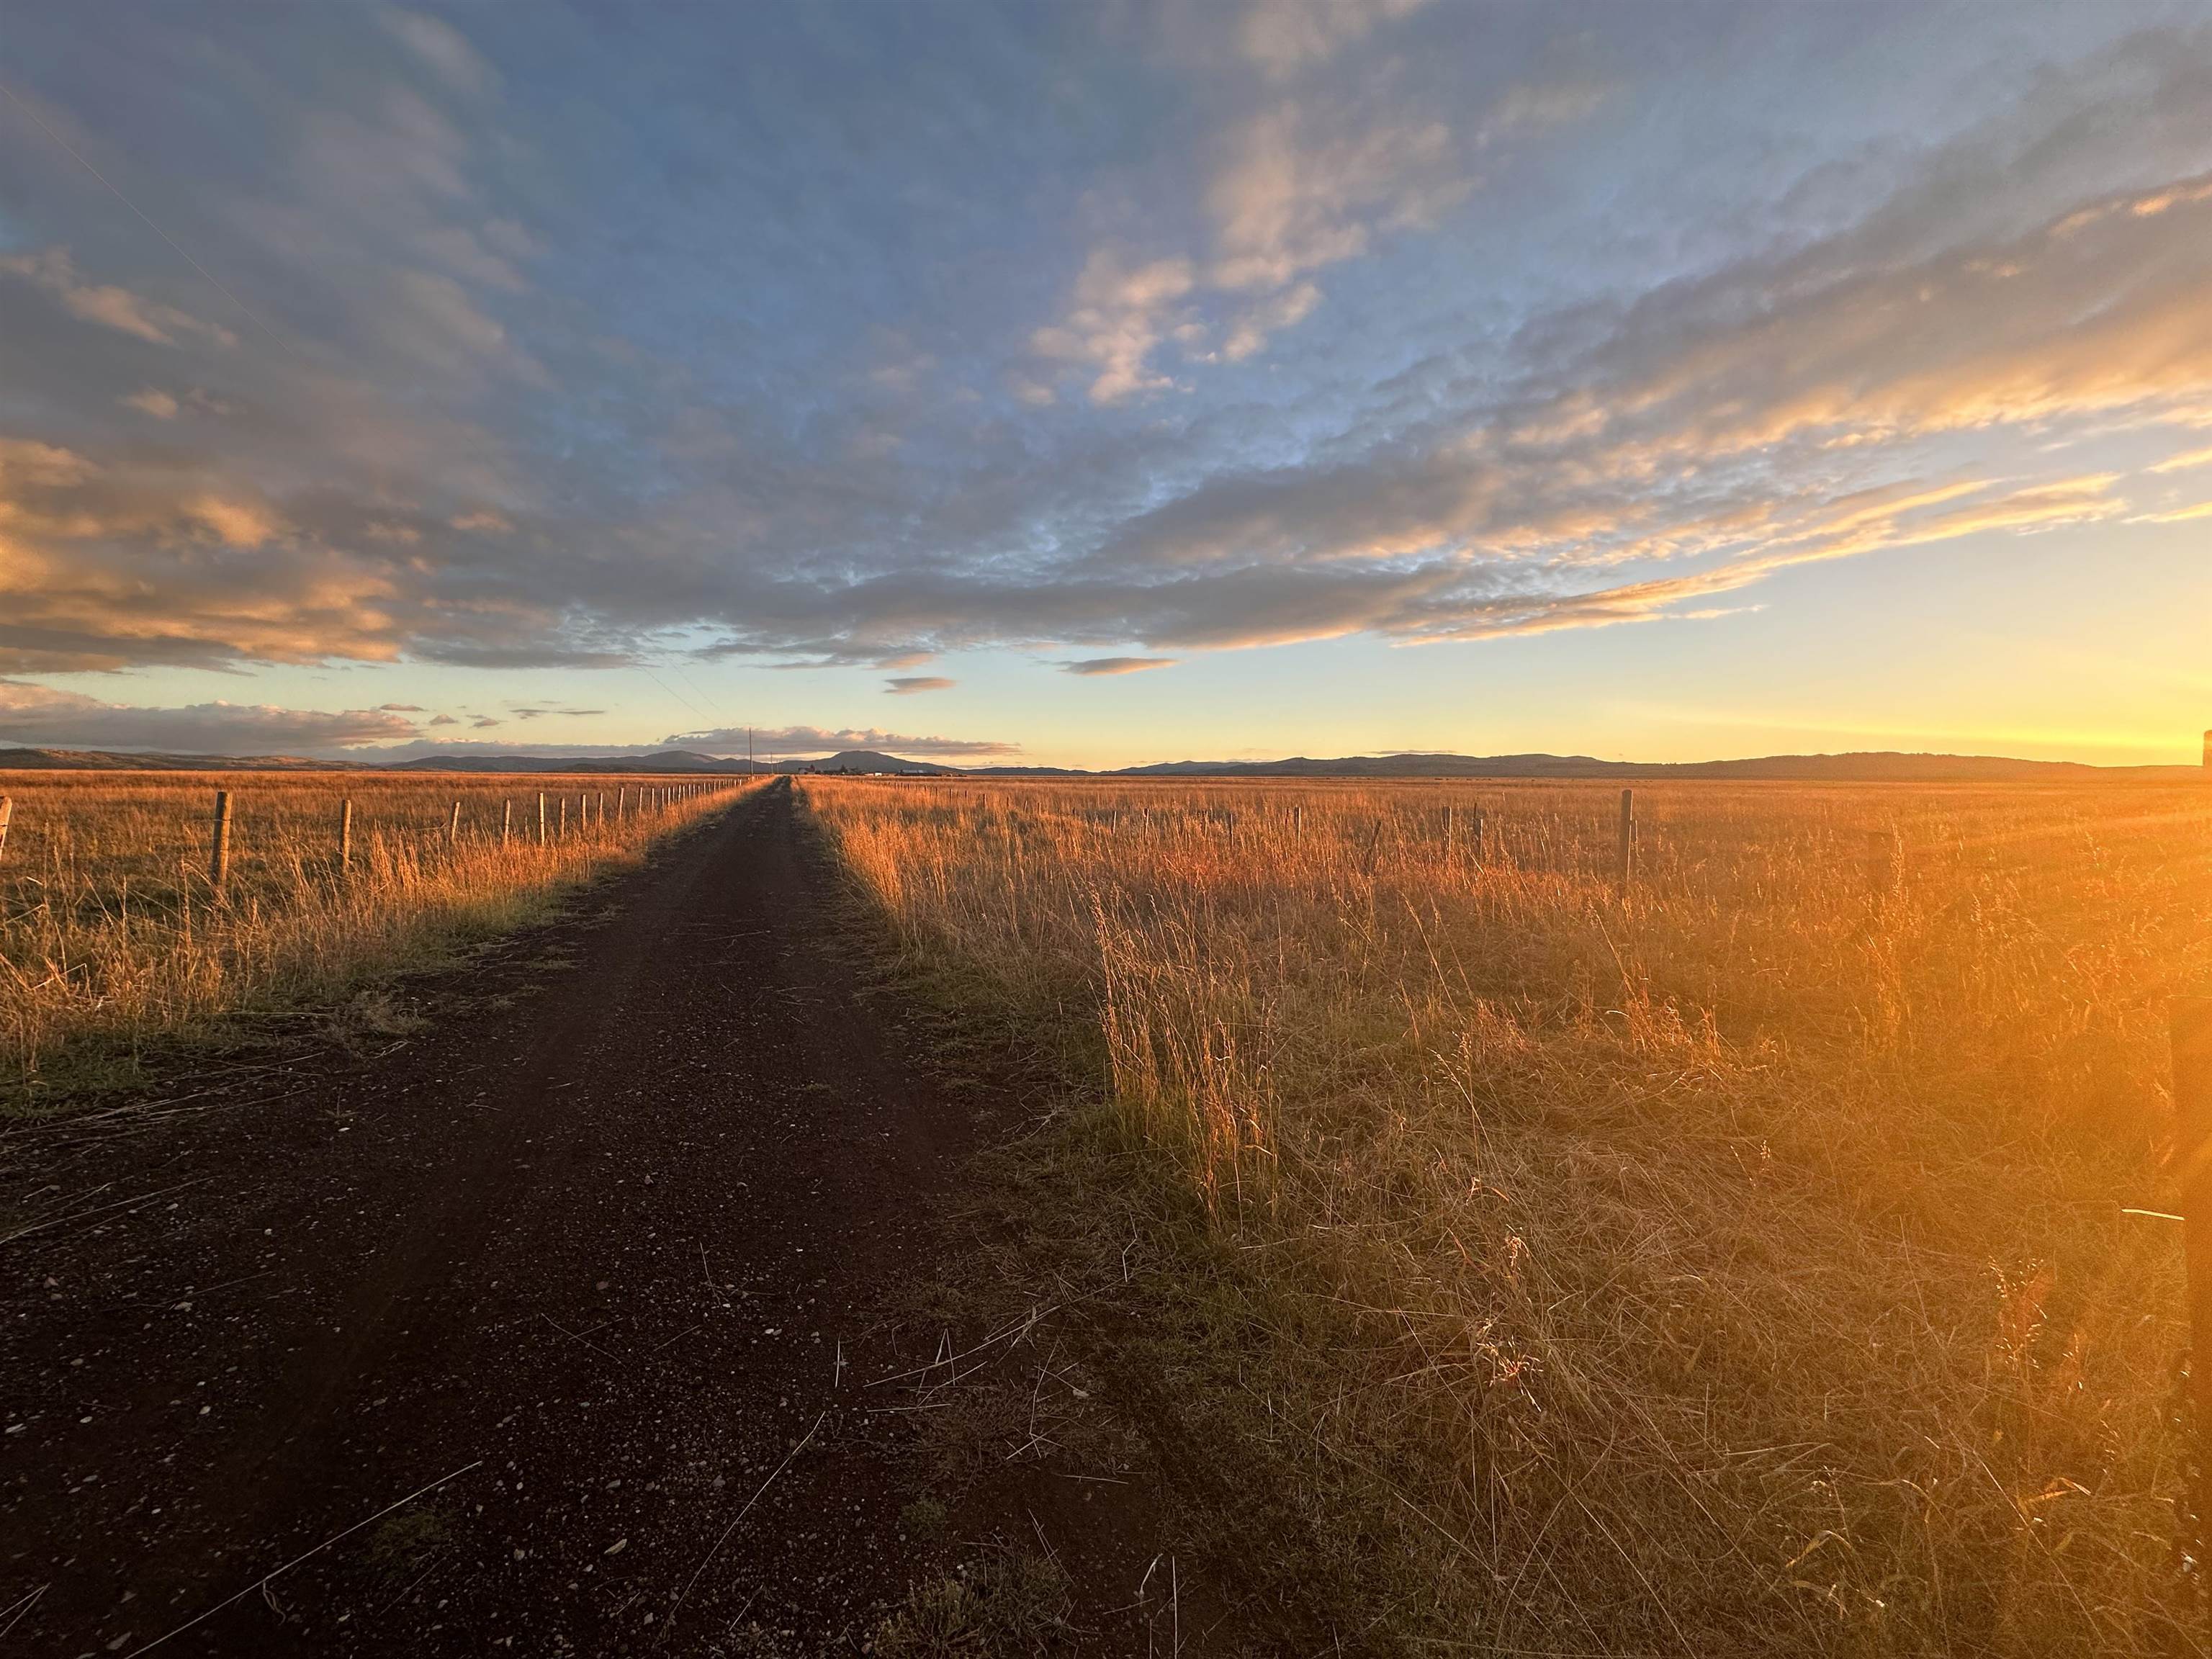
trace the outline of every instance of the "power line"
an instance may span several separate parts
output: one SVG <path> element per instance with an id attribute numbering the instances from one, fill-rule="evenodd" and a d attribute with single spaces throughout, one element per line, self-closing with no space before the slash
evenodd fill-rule
<path id="1" fill-rule="evenodd" d="M 37 112 L 30 103 L 4 84 L 0 84 L 0 92 L 18 106 L 43 132 L 128 208 L 210 284 L 226 298 L 274 343 L 289 355 L 298 357 L 299 354 L 257 314 L 62 137 Z"/>
<path id="2" fill-rule="evenodd" d="M 712 706 L 713 717 L 720 720 L 724 730 L 734 729 L 734 722 L 730 720 L 727 710 L 720 704 L 718 700 L 702 690 L 679 663 L 672 662 L 669 665 L 678 677 Z"/>
<path id="3" fill-rule="evenodd" d="M 702 729 L 710 729 L 714 716 L 712 713 L 668 684 L 646 663 L 640 659 L 635 665 L 672 698 L 683 703 L 694 714 L 708 724 Z"/>

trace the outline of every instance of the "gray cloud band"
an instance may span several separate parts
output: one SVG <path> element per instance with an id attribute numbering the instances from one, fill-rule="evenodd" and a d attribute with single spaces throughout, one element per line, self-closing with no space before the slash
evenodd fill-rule
<path id="1" fill-rule="evenodd" d="M 446 714 L 416 724 L 422 709 L 403 706 L 331 713 L 224 702 L 167 708 L 106 702 L 86 695 L 28 683 L 0 679 L 0 743 L 36 746 L 226 754 L 283 754 L 386 760 L 434 755 L 514 753 L 516 745 L 479 740 L 441 740 L 420 736 L 421 729 L 460 723 Z M 902 755 L 940 758 L 991 758 L 1018 754 L 1018 744 L 866 728 L 825 729 L 809 726 L 676 732 L 655 744 L 532 744 L 528 751 L 571 757 L 633 755 L 681 747 L 720 755 L 821 756 L 848 749 L 889 750 Z M 580 715 L 601 711 L 522 708 L 512 711 L 524 721 L 550 714 Z M 469 723 L 475 729 L 497 728 L 502 720 L 481 715 Z"/>

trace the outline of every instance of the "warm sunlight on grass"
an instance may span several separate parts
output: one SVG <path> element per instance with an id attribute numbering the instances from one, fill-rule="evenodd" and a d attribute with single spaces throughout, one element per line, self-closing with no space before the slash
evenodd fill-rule
<path id="1" fill-rule="evenodd" d="M 1190 1339 L 1194 1371 L 1227 1381 L 1197 1425 L 1287 1483 L 1319 1537 L 1376 1567 L 1373 1615 L 1408 1644 L 1465 1652 L 2128 1655 L 2187 1648 L 2173 1511 L 2184 1449 L 2170 1421 L 2183 1346 L 2179 1230 L 2123 1207 L 2167 1208 L 2166 996 L 2212 983 L 2212 792 L 2189 787 L 1998 789 L 1669 786 L 1638 790 L 1642 878 L 1625 904 L 1612 891 L 1614 792 L 1586 786 L 1060 785 L 809 781 L 805 788 L 847 860 L 922 963 L 1056 1044 L 1069 1082 L 1110 1099 L 1112 1132 L 1175 1177 L 1151 1224 L 1237 1315 Z"/>
<path id="2" fill-rule="evenodd" d="M 13 798 L 13 821 L 0 855 L 0 1087 L 19 1104 L 61 1086 L 127 1076 L 141 1044 L 186 1033 L 219 1016 L 326 1001 L 367 978 L 421 961 L 459 939 L 508 927 L 541 909 L 550 896 L 735 793 L 733 782 L 642 777 L 63 773 L 0 773 L 0 794 Z M 230 791 L 234 813 L 228 883 L 219 895 L 210 879 L 212 808 L 217 789 Z M 341 803 L 355 803 L 350 865 L 338 863 Z M 538 842 L 539 794 L 547 799 L 547 840 Z"/>

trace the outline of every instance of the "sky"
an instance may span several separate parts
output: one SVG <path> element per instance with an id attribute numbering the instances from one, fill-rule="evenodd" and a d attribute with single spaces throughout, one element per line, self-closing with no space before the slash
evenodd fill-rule
<path id="1" fill-rule="evenodd" d="M 607 754 L 667 746 L 796 755 L 860 745 L 957 763 L 1076 765 L 1425 750 L 1671 760 L 1874 748 L 1993 753 L 2122 764 L 2193 762 L 2212 714 L 2212 15 L 2201 5 L 1482 5 L 1401 0 L 1052 3 L 249 5 L 0 0 L 0 743 L 383 759 L 484 748 Z"/>

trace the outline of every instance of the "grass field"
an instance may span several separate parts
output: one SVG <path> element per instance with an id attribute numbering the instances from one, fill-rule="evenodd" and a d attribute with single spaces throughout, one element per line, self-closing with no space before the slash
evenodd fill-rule
<path id="1" fill-rule="evenodd" d="M 531 918 L 563 890 L 720 801 L 741 786 L 728 781 L 644 777 L 384 775 L 355 774 L 0 773 L 0 795 L 12 798 L 12 821 L 0 859 L 0 1100 L 18 1109 L 76 1089 L 130 1080 L 147 1043 L 207 1034 L 235 1017 L 328 1004 L 369 981 Z M 213 800 L 220 788 L 234 801 L 228 881 L 218 893 L 210 875 Z M 339 817 L 344 800 L 354 803 L 350 860 L 340 865 Z M 537 814 L 544 794 L 548 829 L 541 844 Z"/>
<path id="2" fill-rule="evenodd" d="M 1164 1262 L 1142 1319 L 1148 1363 L 1223 1484 L 1282 1492 L 1276 1535 L 1220 1540 L 1229 1571 L 1263 1577 L 1273 1558 L 1339 1564 L 1340 1630 L 1383 1650 L 1514 1655 L 2143 1655 L 2203 1650 L 2174 1560 L 2185 1443 L 2172 1419 L 2183 1329 L 2179 1228 L 2127 1209 L 2170 1210 L 2165 998 L 2212 987 L 2212 790 L 1663 786 L 1638 789 L 1641 871 L 1625 902 L 1612 883 L 1616 792 L 1587 786 L 1057 784 L 807 781 L 806 798 L 914 960 L 947 994 L 1042 1048 L 1077 1101 L 1037 1156 L 1105 1172 L 1125 1187 L 1036 1229 L 1121 1228 L 1096 1255 Z"/>

